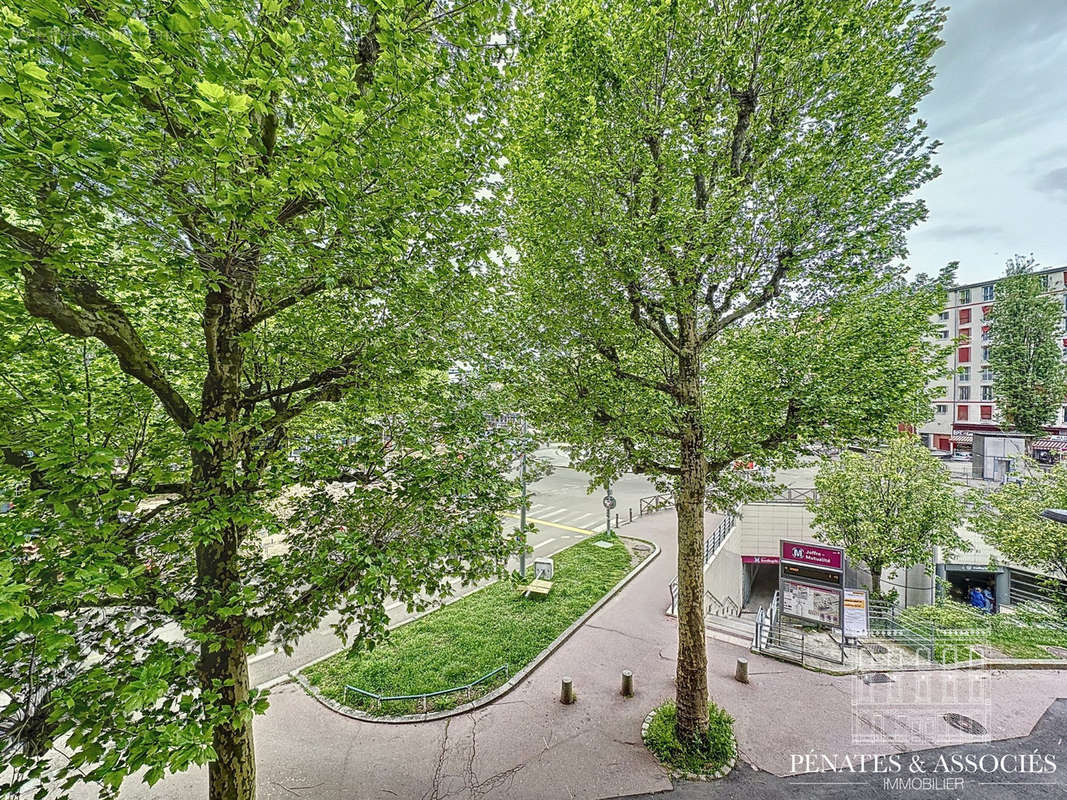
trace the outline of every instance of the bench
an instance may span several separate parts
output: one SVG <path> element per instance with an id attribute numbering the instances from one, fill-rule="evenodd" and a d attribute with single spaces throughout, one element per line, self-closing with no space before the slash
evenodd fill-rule
<path id="1" fill-rule="evenodd" d="M 528 596 L 531 594 L 535 594 L 543 596 L 547 596 L 552 588 L 553 582 L 541 579 L 535 579 L 525 586 L 520 586 L 518 590 Z"/>

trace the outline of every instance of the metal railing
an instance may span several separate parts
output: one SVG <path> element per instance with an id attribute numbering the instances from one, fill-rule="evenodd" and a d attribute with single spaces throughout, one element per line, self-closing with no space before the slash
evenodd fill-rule
<path id="1" fill-rule="evenodd" d="M 703 565 L 705 570 L 720 546 L 733 531 L 737 521 L 737 511 L 734 510 L 726 513 L 713 532 L 705 538 L 704 547 L 704 558 Z M 678 604 L 678 579 L 676 575 L 669 583 L 668 588 L 670 601 L 666 612 L 667 616 L 676 616 Z"/>
<path id="2" fill-rule="evenodd" d="M 668 495 L 657 495 L 645 497 L 639 499 L 639 516 L 656 512 L 674 506 L 674 498 Z"/>
<path id="3" fill-rule="evenodd" d="M 472 689 L 488 680 L 503 671 L 505 675 L 505 681 L 509 676 L 509 665 L 505 664 L 484 675 L 468 684 L 438 691 L 409 695 L 386 696 L 366 691 L 352 685 L 345 685 L 343 695 L 343 701 L 346 706 L 348 693 L 352 692 L 360 696 L 376 701 L 378 709 L 381 709 L 383 703 L 397 701 L 412 701 L 421 702 L 422 712 L 428 711 L 429 699 L 459 692 L 466 692 L 466 697 L 468 701 L 472 699 Z"/>
<path id="4" fill-rule="evenodd" d="M 783 492 L 768 499 L 754 502 L 761 503 L 786 504 L 805 504 L 809 501 L 816 501 L 818 498 L 818 491 L 814 488 L 807 488 L 787 487 Z"/>
<path id="5" fill-rule="evenodd" d="M 741 608 L 735 600 L 731 597 L 727 597 L 725 601 L 720 599 L 710 591 L 705 591 L 705 613 L 717 616 L 735 617 L 740 615 Z"/>

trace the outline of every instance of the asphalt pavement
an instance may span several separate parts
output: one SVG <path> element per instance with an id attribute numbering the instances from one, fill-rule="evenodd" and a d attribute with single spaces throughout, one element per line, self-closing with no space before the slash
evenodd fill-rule
<path id="1" fill-rule="evenodd" d="M 867 769 L 861 772 L 857 768 L 803 773 L 782 778 L 740 762 L 725 779 L 709 783 L 678 781 L 673 791 L 626 796 L 625 800 L 779 800 L 790 800 L 801 797 L 816 800 L 934 800 L 1063 800 L 1067 793 L 1067 698 L 1052 703 L 1029 735 L 1014 739 L 913 751 L 875 763 L 866 762 Z"/>

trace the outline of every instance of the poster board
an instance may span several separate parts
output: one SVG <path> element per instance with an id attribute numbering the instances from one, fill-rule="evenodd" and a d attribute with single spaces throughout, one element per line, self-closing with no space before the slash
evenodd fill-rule
<path id="1" fill-rule="evenodd" d="M 865 637 L 869 635 L 869 613 L 868 594 L 865 589 L 845 588 L 843 598 L 843 620 L 844 624 L 843 635 L 847 638 L 854 638 Z"/>

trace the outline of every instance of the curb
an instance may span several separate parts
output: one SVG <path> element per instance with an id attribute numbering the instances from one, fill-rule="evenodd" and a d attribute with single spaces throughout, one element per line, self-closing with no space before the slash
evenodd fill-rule
<path id="1" fill-rule="evenodd" d="M 657 760 L 668 772 L 672 779 L 701 782 L 709 782 L 722 779 L 728 775 L 736 765 L 737 742 L 734 736 L 734 748 L 735 754 L 722 766 L 715 773 L 690 773 L 673 769 Z M 647 732 L 652 719 L 660 707 L 656 707 L 647 714 L 642 724 L 641 731 L 642 742 L 647 746 Z"/>
<path id="2" fill-rule="evenodd" d="M 297 670 L 285 677 L 295 680 L 315 700 L 337 714 L 365 722 L 394 725 L 435 721 L 465 714 L 491 703 L 511 692 L 557 650 L 604 605 L 614 597 L 661 553 L 661 548 L 653 542 L 631 536 L 619 537 L 649 545 L 652 549 L 650 553 L 589 609 L 566 629 L 525 667 L 500 686 L 478 699 L 449 710 L 394 717 L 379 717 L 362 713 L 324 696 Z M 301 669 L 337 654 L 331 653 L 300 668 Z M 402 623 L 407 624 L 421 617 L 415 617 Z"/>

